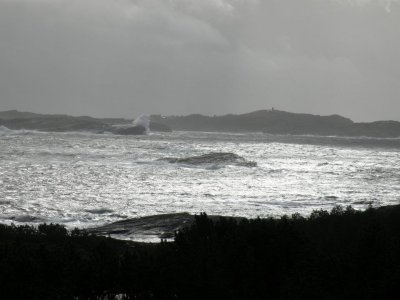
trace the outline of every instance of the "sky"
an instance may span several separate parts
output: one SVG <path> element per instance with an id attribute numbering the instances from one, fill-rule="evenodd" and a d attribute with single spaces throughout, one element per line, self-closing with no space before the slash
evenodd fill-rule
<path id="1" fill-rule="evenodd" d="M 326 115 L 340 114 L 356 121 L 400 120 L 400 0 L 0 0 L 0 110 L 17 109 L 23 111 L 131 118 L 143 113 L 169 115 L 242 113 L 273 107 L 280 110 Z"/>

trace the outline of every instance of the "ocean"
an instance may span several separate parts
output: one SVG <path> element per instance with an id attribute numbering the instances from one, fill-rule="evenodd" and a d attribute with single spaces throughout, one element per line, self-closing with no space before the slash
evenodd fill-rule
<path id="1" fill-rule="evenodd" d="M 197 132 L 152 133 L 142 136 L 121 136 L 110 134 L 76 133 L 49 133 L 21 130 L 15 131 L 2 127 L 0 131 L 0 223 L 17 224 L 60 223 L 70 228 L 76 227 L 87 228 L 136 217 L 169 213 L 183 212 L 254 218 L 297 213 L 307 215 L 317 209 L 329 210 L 336 205 L 351 206 L 357 209 L 364 209 L 369 205 L 376 206 L 400 204 L 400 139 L 347 138 L 335 137 L 272 135 L 260 133 L 245 133 L 241 134 Z"/>

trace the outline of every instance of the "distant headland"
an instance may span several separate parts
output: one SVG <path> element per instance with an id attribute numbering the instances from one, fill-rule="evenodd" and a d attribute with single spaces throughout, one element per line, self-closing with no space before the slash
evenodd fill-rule
<path id="1" fill-rule="evenodd" d="M 310 135 L 333 136 L 349 136 L 354 137 L 359 136 L 383 138 L 393 138 L 400 137 L 400 121 L 382 121 L 358 123 L 339 115 L 322 116 L 310 114 L 294 113 L 271 109 L 272 110 L 260 110 L 243 114 L 230 114 L 219 116 L 208 116 L 197 114 L 182 116 L 172 116 L 150 115 L 150 130 L 163 132 L 178 131 L 243 132 L 261 132 L 273 134 Z M 0 112 L 0 126 L 4 126 L 10 129 L 22 129 L 59 132 L 72 131 L 90 131 L 98 133 L 111 132 L 118 134 L 141 134 L 145 131 L 131 126 L 133 120 L 118 118 L 95 118 L 87 116 L 78 117 L 62 115 L 39 114 L 12 110 Z"/>
<path id="2" fill-rule="evenodd" d="M 35 130 L 49 132 L 60 132 L 83 131 L 87 131 L 95 133 L 102 133 L 109 132 L 122 135 L 138 135 L 145 134 L 148 130 L 153 131 L 169 132 L 172 130 L 165 125 L 155 122 L 151 122 L 151 124 L 143 124 L 150 121 L 143 122 L 142 120 L 138 123 L 134 120 L 119 118 L 95 118 L 88 116 L 78 116 L 78 117 L 60 114 L 40 114 L 28 112 L 21 112 L 16 110 L 0 111 L 0 126 L 4 126 L 13 130 L 19 130 L 23 129 L 28 130 Z M 138 119 L 142 118 L 141 115 Z"/>
<path id="3" fill-rule="evenodd" d="M 185 116 L 172 116 L 166 117 L 156 116 L 152 116 L 151 120 L 165 124 L 173 130 L 202 131 L 250 132 L 261 132 L 275 134 L 310 135 L 335 136 L 359 136 L 389 138 L 400 137 L 400 122 L 394 121 L 380 121 L 368 123 L 355 123 L 350 119 L 337 115 L 324 116 L 308 114 L 293 113 L 282 111 L 271 109 L 273 110 L 260 110 L 249 113 L 236 115 L 232 114 L 211 117 L 197 114 Z"/>

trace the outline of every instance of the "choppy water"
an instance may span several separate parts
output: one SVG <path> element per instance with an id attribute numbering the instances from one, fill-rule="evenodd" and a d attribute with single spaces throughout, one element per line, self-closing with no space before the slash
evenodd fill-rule
<path id="1" fill-rule="evenodd" d="M 147 136 L 123 136 L 74 133 L 44 133 L 25 131 L 11 131 L 4 128 L 0 130 L 0 223 L 18 223 L 59 222 L 69 226 L 89 227 L 127 218 L 164 213 L 181 212 L 199 213 L 203 211 L 214 214 L 251 217 L 289 214 L 297 212 L 308 214 L 314 209 L 329 209 L 336 204 L 351 205 L 357 208 L 364 208 L 371 202 L 375 205 L 399 204 L 400 198 L 400 139 L 345 138 L 301 136 L 276 136 L 261 134 L 235 134 L 179 132 L 158 134 L 154 133 Z M 162 158 L 184 158 L 214 152 L 225 152 L 237 154 L 246 160 L 256 162 L 256 167 L 217 161 L 213 163 L 192 165 L 181 163 L 171 163 Z"/>

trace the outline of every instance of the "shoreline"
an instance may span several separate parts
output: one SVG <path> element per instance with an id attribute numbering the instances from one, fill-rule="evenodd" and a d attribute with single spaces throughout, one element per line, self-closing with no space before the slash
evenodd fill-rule
<path id="1" fill-rule="evenodd" d="M 129 242 L 92 234 L 78 229 L 70 231 L 58 224 L 42 224 L 35 228 L 31 226 L 12 226 L 0 225 L 0 279 L 2 283 L 2 297 L 8 299 L 228 299 L 385 299 L 397 291 L 400 276 L 400 204 L 361 211 L 337 206 L 330 212 L 322 210 L 315 211 L 307 218 L 296 214 L 279 218 L 257 219 L 239 219 L 212 217 L 202 214 L 194 217 L 194 222 L 176 232 L 173 243 L 163 239 L 158 243 Z"/>
<path id="2" fill-rule="evenodd" d="M 118 221 L 106 223 L 101 225 L 90 227 L 69 227 L 62 223 L 41 221 L 38 221 L 33 224 L 31 223 L 19 222 L 15 223 L 11 220 L 8 222 L 0 223 L 0 226 L 12 226 L 16 227 L 25 226 L 36 228 L 41 225 L 53 225 L 63 227 L 69 232 L 76 230 L 92 235 L 110 238 L 123 241 L 136 243 L 158 243 L 162 240 L 167 241 L 173 241 L 176 232 L 192 226 L 195 222 L 197 217 L 204 213 L 212 222 L 216 222 L 222 219 L 227 219 L 232 220 L 238 223 L 242 221 L 267 220 L 278 220 L 284 218 L 300 217 L 304 219 L 309 219 L 312 213 L 318 211 L 329 212 L 329 210 L 322 209 L 314 210 L 311 214 L 303 215 L 298 213 L 294 213 L 290 215 L 286 214 L 275 216 L 251 218 L 238 216 L 220 215 L 210 215 L 205 212 L 198 214 L 192 214 L 188 212 L 183 212 L 159 214 L 123 219 Z M 377 206 L 372 206 L 371 202 L 365 209 L 354 209 L 351 205 L 347 206 L 359 213 L 364 213 L 368 210 L 374 209 L 378 212 L 396 210 L 400 204 Z M 333 210 L 336 207 L 347 208 L 340 205 L 333 206 Z"/>
<path id="3" fill-rule="evenodd" d="M 187 212 L 182 212 L 180 213 L 173 213 L 159 214 L 140 217 L 130 218 L 119 221 L 104 224 L 99 226 L 79 229 L 86 231 L 90 234 L 93 234 L 101 236 L 109 236 L 112 238 L 129 241 L 146 243 L 146 241 L 153 243 L 159 242 L 161 239 L 166 240 L 173 240 L 175 232 L 191 226 L 195 223 L 197 214 L 191 214 Z M 290 216 L 285 214 L 281 216 L 272 216 L 265 218 L 249 218 L 237 216 L 217 215 L 208 215 L 206 212 L 208 218 L 214 222 L 216 222 L 220 219 L 229 219 L 238 222 L 245 220 L 248 221 L 259 219 L 273 219 L 278 220 L 285 217 L 300 216 L 300 214 L 295 213 Z M 382 211 L 395 210 L 400 204 L 398 205 L 390 205 L 373 207 L 372 205 L 363 210 L 355 210 L 358 212 L 364 212 L 369 209 L 375 209 L 378 211 Z M 308 219 L 310 215 L 302 216 L 302 218 Z M 317 211 L 327 211 L 325 210 L 321 209 Z M 338 207 L 343 207 L 339 205 Z"/>

